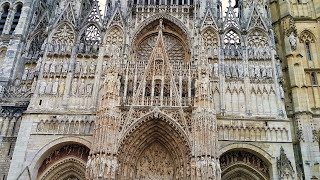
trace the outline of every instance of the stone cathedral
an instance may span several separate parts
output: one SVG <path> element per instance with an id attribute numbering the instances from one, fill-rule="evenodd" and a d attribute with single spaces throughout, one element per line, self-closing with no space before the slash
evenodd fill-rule
<path id="1" fill-rule="evenodd" d="M 320 76 L 320 42 L 320 0 L 172 0 L 0 0 L 0 179 L 11 180 L 299 180 L 320 178 L 320 87 L 318 83 Z"/>

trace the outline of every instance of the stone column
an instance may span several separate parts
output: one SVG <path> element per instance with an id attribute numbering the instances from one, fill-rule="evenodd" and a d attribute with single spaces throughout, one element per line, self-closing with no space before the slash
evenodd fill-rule
<path id="1" fill-rule="evenodd" d="M 3 32 L 3 34 L 9 34 L 11 27 L 14 17 L 14 15 L 16 11 L 16 10 L 11 7 L 9 10 L 9 11 L 6 21 Z"/>

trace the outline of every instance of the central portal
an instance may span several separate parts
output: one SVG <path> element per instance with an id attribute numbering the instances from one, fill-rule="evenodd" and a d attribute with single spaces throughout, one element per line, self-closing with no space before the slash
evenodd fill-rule
<path id="1" fill-rule="evenodd" d="M 136 169 L 136 179 L 143 180 L 161 180 L 165 179 L 168 180 L 172 180 L 174 176 L 174 166 L 172 157 L 165 147 L 163 146 L 159 143 L 154 143 L 143 152 L 139 158 Z"/>

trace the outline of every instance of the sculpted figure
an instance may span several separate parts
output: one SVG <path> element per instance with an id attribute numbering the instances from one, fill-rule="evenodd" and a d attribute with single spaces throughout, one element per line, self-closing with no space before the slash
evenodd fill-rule
<path id="1" fill-rule="evenodd" d="M 90 176 L 89 174 L 90 179 L 93 179 L 94 177 L 94 170 L 96 167 L 96 160 L 95 155 L 92 155 L 92 159 L 90 171 Z"/>
<path id="2" fill-rule="evenodd" d="M 267 71 L 266 66 L 261 66 L 260 68 L 261 70 L 261 74 L 263 78 L 267 77 Z"/>
<path id="3" fill-rule="evenodd" d="M 43 79 L 40 84 L 39 91 L 40 96 L 41 95 L 45 94 L 46 84 L 46 83 Z"/>
<path id="4" fill-rule="evenodd" d="M 115 179 L 116 173 L 118 166 L 117 158 L 115 156 L 112 160 L 111 171 L 111 179 Z"/>
<path id="5" fill-rule="evenodd" d="M 92 160 L 90 155 L 88 158 L 88 160 L 86 164 L 86 170 L 85 177 L 86 179 L 90 179 L 91 178 L 90 175 L 91 168 L 91 164 Z"/>
<path id="6" fill-rule="evenodd" d="M 219 158 L 217 158 L 216 165 L 216 171 L 217 179 L 221 179 L 221 171 L 220 162 Z"/>
<path id="7" fill-rule="evenodd" d="M 69 64 L 68 63 L 67 59 L 65 59 L 62 66 L 62 73 L 67 73 L 68 71 Z"/>
<path id="8" fill-rule="evenodd" d="M 93 167 L 94 169 L 94 176 L 92 177 L 97 178 L 98 178 L 100 167 L 100 159 L 101 161 L 100 156 L 101 155 L 97 154 L 95 160 L 95 166 Z"/>
<path id="9" fill-rule="evenodd" d="M 55 47 L 54 42 L 53 42 L 50 44 L 49 45 L 48 51 L 50 52 L 54 52 L 54 45 Z"/>
<path id="10" fill-rule="evenodd" d="M 77 95 L 77 89 L 78 83 L 76 78 L 74 78 L 72 84 L 72 95 L 75 95 L 73 96 Z"/>
<path id="11" fill-rule="evenodd" d="M 36 65 L 35 72 L 37 75 L 38 75 L 41 69 L 42 62 L 42 58 L 40 57 Z"/>
<path id="12" fill-rule="evenodd" d="M 276 69 L 277 71 L 278 78 L 282 78 L 282 68 L 281 63 L 279 58 L 277 58 L 276 68 L 278 69 Z"/>
<path id="13" fill-rule="evenodd" d="M 85 95 L 86 93 L 86 89 L 84 81 L 84 79 L 81 79 L 81 83 L 79 87 L 79 94 L 81 95 Z"/>
<path id="14" fill-rule="evenodd" d="M 52 94 L 54 95 L 58 94 L 59 80 L 57 77 L 54 83 L 53 82 Z"/>
<path id="15" fill-rule="evenodd" d="M 250 78 L 254 78 L 255 76 L 255 66 L 251 64 L 250 66 L 249 64 L 249 74 Z"/>
<path id="16" fill-rule="evenodd" d="M 99 178 L 104 177 L 105 168 L 106 164 L 106 154 L 103 154 L 101 157 L 100 169 Z"/>
<path id="17" fill-rule="evenodd" d="M 260 68 L 259 66 L 255 66 L 255 76 L 256 78 L 260 78 L 261 77 L 261 73 Z"/>
<path id="18" fill-rule="evenodd" d="M 84 43 L 82 41 L 78 46 L 78 53 L 83 53 L 84 51 Z"/>
<path id="19" fill-rule="evenodd" d="M 65 81 L 63 78 L 59 86 L 59 95 L 63 95 L 64 94 L 65 86 Z"/>
<path id="20" fill-rule="evenodd" d="M 86 94 L 89 96 L 92 94 L 93 86 L 92 84 L 88 84 L 86 87 Z"/>
<path id="21" fill-rule="evenodd" d="M 267 76 L 268 78 L 272 78 L 273 76 L 273 68 L 272 67 L 268 67 L 267 70 Z"/>
<path id="22" fill-rule="evenodd" d="M 72 51 L 72 46 L 69 42 L 66 46 L 66 53 L 71 53 Z"/>
<path id="23" fill-rule="evenodd" d="M 200 159 L 196 164 L 196 180 L 202 180 L 201 168 L 201 164 Z"/>
<path id="24" fill-rule="evenodd" d="M 90 65 L 90 74 L 93 75 L 95 74 L 96 66 L 96 64 L 94 60 L 93 60 Z"/>
<path id="25" fill-rule="evenodd" d="M 52 92 L 53 83 L 51 77 L 45 89 L 45 94 L 51 94 Z"/>
<path id="26" fill-rule="evenodd" d="M 60 52 L 63 53 L 67 52 L 66 51 L 66 44 L 61 44 L 60 48 Z"/>
<path id="27" fill-rule="evenodd" d="M 98 47 L 99 49 L 98 43 L 94 43 L 92 47 L 92 52 L 94 53 L 98 53 Z"/>
<path id="28" fill-rule="evenodd" d="M 47 73 L 49 73 L 51 64 L 50 60 L 49 62 L 48 60 L 45 64 L 44 68 L 44 72 Z"/>
<path id="29" fill-rule="evenodd" d="M 219 67 L 218 63 L 214 63 L 213 65 L 214 75 L 215 77 L 219 77 Z"/>
<path id="30" fill-rule="evenodd" d="M 225 64 L 225 68 L 224 66 L 225 70 L 225 75 L 227 78 L 231 78 L 231 74 L 230 69 L 228 64 Z"/>
<path id="31" fill-rule="evenodd" d="M 249 58 L 253 58 L 254 54 L 254 51 L 252 47 L 251 46 L 248 50 L 248 54 Z"/>
<path id="32" fill-rule="evenodd" d="M 91 53 L 91 45 L 86 44 L 85 47 L 85 53 L 87 54 Z"/>
<path id="33" fill-rule="evenodd" d="M 79 74 L 81 71 L 81 63 L 82 62 L 78 61 L 76 62 L 75 73 Z"/>
<path id="34" fill-rule="evenodd" d="M 55 61 L 53 61 L 50 67 L 50 71 L 48 72 L 52 73 L 55 73 L 56 69 Z"/>
<path id="35" fill-rule="evenodd" d="M 242 64 L 240 64 L 237 66 L 238 70 L 239 78 L 243 78 L 244 76 L 244 69 Z"/>
<path id="36" fill-rule="evenodd" d="M 58 41 L 55 45 L 55 53 L 59 53 L 60 51 L 60 43 Z"/>
<path id="37" fill-rule="evenodd" d="M 105 169 L 106 169 L 104 174 L 104 178 L 106 178 L 110 177 L 111 173 L 111 169 L 112 163 L 111 158 L 109 155 L 106 160 L 106 165 Z"/>
<path id="38" fill-rule="evenodd" d="M 236 65 L 234 64 L 232 64 L 231 69 L 232 73 L 232 77 L 235 78 L 237 78 L 238 77 Z"/>
<path id="39" fill-rule="evenodd" d="M 215 179 L 213 180 L 217 179 L 215 178 L 216 174 L 215 176 L 216 172 L 216 163 L 214 158 L 210 159 L 209 158 L 209 163 L 208 174 L 208 178 L 211 179 Z"/>
<path id="40" fill-rule="evenodd" d="M 21 79 L 24 81 L 26 81 L 28 77 L 29 70 L 27 69 L 25 69 Z"/>
<path id="41" fill-rule="evenodd" d="M 289 42 L 292 50 L 296 50 L 297 44 L 296 36 L 295 36 L 294 32 L 291 32 L 290 36 L 289 37 Z"/>
<path id="42" fill-rule="evenodd" d="M 62 66 L 64 66 L 60 63 L 62 62 L 57 62 L 56 69 L 55 73 L 56 72 L 58 74 L 60 74 L 62 70 Z"/>
<path id="43" fill-rule="evenodd" d="M 82 73 L 86 75 L 88 71 L 88 64 L 87 66 L 88 62 L 86 60 L 82 65 Z"/>

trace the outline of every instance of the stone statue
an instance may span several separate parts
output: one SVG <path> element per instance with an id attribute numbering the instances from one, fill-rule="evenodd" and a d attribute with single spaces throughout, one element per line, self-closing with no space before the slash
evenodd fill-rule
<path id="1" fill-rule="evenodd" d="M 244 69 L 242 64 L 240 64 L 237 66 L 239 77 L 240 78 L 244 78 Z"/>
<path id="2" fill-rule="evenodd" d="M 71 53 L 72 51 L 72 46 L 69 42 L 66 46 L 66 53 Z"/>
<path id="3" fill-rule="evenodd" d="M 51 63 L 50 61 L 47 61 L 44 66 L 44 71 L 45 73 L 49 73 L 50 69 Z"/>
<path id="4" fill-rule="evenodd" d="M 76 62 L 75 73 L 78 74 L 81 72 L 81 62 L 79 61 Z"/>
<path id="5" fill-rule="evenodd" d="M 218 179 L 221 179 L 221 169 L 220 162 L 219 158 L 217 158 L 216 165 L 216 176 L 217 174 L 216 178 Z"/>
<path id="6" fill-rule="evenodd" d="M 66 80 L 62 79 L 60 84 L 59 87 L 59 95 L 63 95 L 64 94 L 65 86 L 65 81 Z"/>
<path id="7" fill-rule="evenodd" d="M 86 89 L 84 81 L 84 79 L 81 79 L 81 82 L 79 88 L 79 94 L 81 95 L 85 95 L 86 93 Z"/>
<path id="8" fill-rule="evenodd" d="M 51 73 L 55 73 L 56 72 L 56 68 L 55 61 L 54 60 L 51 64 L 49 73 L 50 72 Z"/>
<path id="9" fill-rule="evenodd" d="M 37 75 L 38 75 L 41 69 L 42 62 L 42 58 L 40 57 L 36 65 L 35 72 Z"/>
<path id="10" fill-rule="evenodd" d="M 40 84 L 39 91 L 40 96 L 41 95 L 45 94 L 46 84 L 46 83 L 43 79 Z"/>
<path id="11" fill-rule="evenodd" d="M 86 179 L 90 179 L 91 178 L 90 175 L 91 168 L 91 164 L 92 160 L 90 155 L 88 158 L 88 160 L 86 164 L 86 170 L 85 177 Z"/>
<path id="12" fill-rule="evenodd" d="M 289 41 L 291 48 L 293 51 L 296 50 L 297 44 L 296 36 L 295 36 L 294 32 L 291 32 L 290 36 L 289 37 Z"/>
<path id="13" fill-rule="evenodd" d="M 51 94 L 52 92 L 53 83 L 51 77 L 45 89 L 45 94 Z"/>
<path id="14" fill-rule="evenodd" d="M 82 72 L 85 76 L 87 74 L 88 70 L 88 62 L 86 61 L 82 63 Z"/>
<path id="15" fill-rule="evenodd" d="M 255 66 L 251 64 L 249 66 L 249 74 L 250 78 L 254 78 L 255 76 Z"/>
<path id="16" fill-rule="evenodd" d="M 261 71 L 259 66 L 255 66 L 255 76 L 256 78 L 260 78 L 261 76 Z"/>
<path id="17" fill-rule="evenodd" d="M 118 166 L 117 158 L 115 156 L 112 160 L 111 167 L 111 179 L 115 179 L 116 173 Z"/>
<path id="18" fill-rule="evenodd" d="M 214 63 L 213 66 L 214 75 L 215 77 L 219 77 L 219 67 L 218 63 Z"/>
<path id="19" fill-rule="evenodd" d="M 89 175 L 90 179 L 93 179 L 94 177 L 94 169 L 97 168 L 96 165 L 96 160 L 95 155 L 92 155 L 92 159 L 90 171 L 88 172 L 90 172 Z"/>
<path id="20" fill-rule="evenodd" d="M 92 95 L 93 85 L 91 84 L 87 84 L 86 89 L 86 93 L 88 96 Z"/>
<path id="21" fill-rule="evenodd" d="M 68 65 L 68 61 L 69 60 L 65 59 L 62 66 L 62 73 L 67 73 L 68 71 L 69 63 Z"/>
<path id="22" fill-rule="evenodd" d="M 62 68 L 63 64 L 62 66 L 61 62 L 57 62 L 56 69 L 55 73 L 56 72 L 58 74 L 60 74 L 62 72 Z"/>
<path id="23" fill-rule="evenodd" d="M 235 64 L 232 64 L 231 68 L 232 74 L 233 79 L 234 78 L 238 78 L 237 69 Z"/>
<path id="24" fill-rule="evenodd" d="M 25 69 L 23 74 L 21 80 L 26 81 L 28 77 L 29 70 L 27 69 Z"/>
<path id="25" fill-rule="evenodd" d="M 267 76 L 267 71 L 266 66 L 262 66 L 260 67 L 261 71 L 261 76 L 264 78 L 268 77 Z"/>
<path id="26" fill-rule="evenodd" d="M 272 78 L 273 76 L 273 69 L 270 65 L 270 67 L 267 67 L 267 76 L 268 78 Z"/>
<path id="27" fill-rule="evenodd" d="M 224 66 L 225 70 L 225 75 L 227 78 L 231 78 L 231 74 L 230 69 L 228 64 L 225 64 L 225 68 Z"/>
<path id="28" fill-rule="evenodd" d="M 78 47 L 78 53 L 83 53 L 84 51 L 84 44 L 85 43 L 81 42 Z"/>
<path id="29" fill-rule="evenodd" d="M 98 53 L 98 49 L 99 49 L 98 43 L 94 43 L 92 47 L 92 52 L 94 53 Z"/>
<path id="30" fill-rule="evenodd" d="M 72 84 L 72 95 L 75 95 L 73 96 L 77 95 L 77 92 L 78 82 L 76 78 L 74 78 Z"/>
<path id="31" fill-rule="evenodd" d="M 111 169 L 112 163 L 111 158 L 109 155 L 106 160 L 106 168 L 104 169 L 106 169 L 104 174 L 104 178 L 109 178 L 111 174 Z"/>
<path id="32" fill-rule="evenodd" d="M 52 93 L 53 95 L 57 95 L 58 94 L 59 80 L 57 77 L 54 83 L 53 82 Z"/>
<path id="33" fill-rule="evenodd" d="M 96 66 L 96 62 L 93 60 L 90 65 L 90 74 L 93 75 L 95 74 Z"/>

